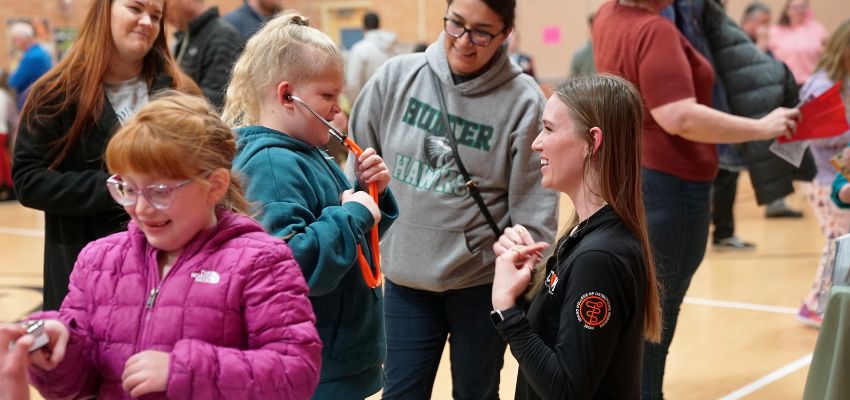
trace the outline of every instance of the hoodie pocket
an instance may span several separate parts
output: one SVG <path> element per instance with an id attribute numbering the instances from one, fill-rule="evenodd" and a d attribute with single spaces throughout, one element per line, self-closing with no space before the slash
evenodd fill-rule
<path id="1" fill-rule="evenodd" d="M 396 221 L 392 229 L 392 235 L 386 248 L 387 261 L 385 267 L 387 276 L 398 284 L 425 290 L 440 291 L 465 274 L 455 271 L 457 267 L 463 265 L 480 256 L 480 252 L 473 252 L 469 246 L 469 241 L 465 232 L 461 230 L 424 226 L 402 221 Z"/>
<path id="2" fill-rule="evenodd" d="M 350 328 L 354 322 L 353 319 L 358 306 L 356 297 L 351 290 L 345 290 L 339 298 L 339 302 L 338 306 L 340 311 L 334 329 L 334 333 L 330 357 L 334 359 L 338 359 L 344 353 Z"/>

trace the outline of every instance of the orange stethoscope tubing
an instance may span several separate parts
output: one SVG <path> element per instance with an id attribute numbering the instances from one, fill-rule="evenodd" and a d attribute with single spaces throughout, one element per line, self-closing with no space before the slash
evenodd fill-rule
<path id="1" fill-rule="evenodd" d="M 364 255 L 360 244 L 357 245 L 357 259 L 365 284 L 371 288 L 378 288 L 381 284 L 379 237 L 378 227 L 375 223 L 370 232 L 370 246 L 373 264 L 375 267 L 375 273 L 373 274 L 368 262 Z M 291 95 L 287 95 L 288 99 L 296 102 L 300 104 L 304 107 L 327 127 L 330 135 L 342 143 L 356 158 L 363 154 L 363 150 L 352 139 L 345 134 L 339 131 L 324 118 L 311 109 L 305 102 L 296 96 Z M 368 191 L 377 205 L 378 203 L 378 190 L 377 183 L 368 183 Z"/>

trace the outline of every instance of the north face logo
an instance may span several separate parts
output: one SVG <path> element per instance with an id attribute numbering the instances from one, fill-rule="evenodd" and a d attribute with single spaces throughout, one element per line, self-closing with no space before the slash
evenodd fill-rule
<path id="1" fill-rule="evenodd" d="M 202 283 L 212 284 L 216 284 L 220 282 L 220 276 L 217 272 L 213 271 L 202 270 L 198 272 L 194 272 L 190 275 L 195 279 L 195 282 Z"/>

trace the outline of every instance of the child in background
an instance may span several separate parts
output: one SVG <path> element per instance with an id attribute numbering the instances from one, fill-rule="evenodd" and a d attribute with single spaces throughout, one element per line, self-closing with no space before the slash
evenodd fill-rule
<path id="1" fill-rule="evenodd" d="M 368 286 L 355 263 L 359 243 L 367 260 L 372 260 L 366 234 L 377 223 L 382 235 L 399 214 L 395 201 L 388 189 L 389 171 L 374 149 L 367 149 L 356 160 L 357 190 L 376 182 L 380 195 L 378 205 L 366 192 L 354 190 L 334 160 L 318 147 L 329 142 L 328 128 L 306 108 L 308 107 L 330 122 L 340 111 L 338 98 L 343 89 L 343 60 L 337 47 L 327 35 L 309 26 L 305 18 L 290 12 L 267 22 L 261 30 L 249 40 L 243 53 L 234 65 L 232 79 L 226 95 L 223 119 L 237 130 L 238 155 L 233 165 L 250 179 L 245 194 L 259 208 L 257 217 L 269 233 L 287 241 L 308 283 L 319 334 L 324 344 L 321 377 L 314 399 L 361 399 L 377 392 L 382 386 L 382 366 L 386 351 L 382 312 L 382 290 Z"/>
<path id="2" fill-rule="evenodd" d="M 147 394 L 172 399 L 309 399 L 318 381 L 321 347 L 307 295 L 307 287 L 287 245 L 265 233 L 260 225 L 244 214 L 248 206 L 239 183 L 229 170 L 237 148 L 231 131 L 202 98 L 175 94 L 147 103 L 110 141 L 105 152 L 107 167 L 113 175 L 106 183 L 110 193 L 132 218 L 127 230 L 90 243 L 80 254 L 70 279 L 69 293 L 58 312 L 37 313 L 30 319 L 44 319 L 50 342 L 47 349 L 33 353 L 33 365 L 29 370 L 33 385 L 47 398 L 74 398 L 96 395 L 98 399 L 131 399 Z"/>

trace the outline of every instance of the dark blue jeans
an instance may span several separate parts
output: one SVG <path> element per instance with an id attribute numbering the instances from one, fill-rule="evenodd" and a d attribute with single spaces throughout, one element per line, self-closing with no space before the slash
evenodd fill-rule
<path id="1" fill-rule="evenodd" d="M 721 168 L 719 168 L 717 176 L 713 182 L 711 199 L 712 199 L 711 211 L 714 228 L 712 240 L 715 244 L 720 240 L 734 236 L 735 232 L 734 217 L 733 209 L 736 196 L 739 172 Z"/>
<path id="2" fill-rule="evenodd" d="M 663 326 L 661 344 L 645 343 L 642 376 L 641 399 L 663 399 L 662 386 L 667 354 L 674 334 L 681 305 L 693 276 L 704 257 L 707 242 L 711 216 L 710 209 L 710 194 L 712 182 L 700 182 L 686 181 L 668 174 L 643 168 L 643 193 L 651 245 L 655 261 L 657 277 L 661 287 L 662 320 Z"/>
<path id="3" fill-rule="evenodd" d="M 506 344 L 492 325 L 488 314 L 492 310 L 491 295 L 492 285 L 488 285 L 442 292 L 432 292 L 396 285 L 387 279 L 384 288 L 387 353 L 384 369 L 386 375 L 383 399 L 430 400 L 433 385 L 447 336 L 449 341 L 453 392 L 453 399 L 473 399 L 477 400 L 498 399 L 499 375 L 502 367 Z"/>

